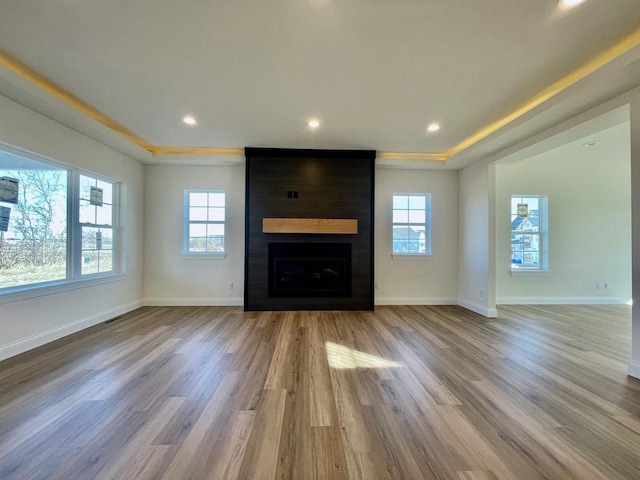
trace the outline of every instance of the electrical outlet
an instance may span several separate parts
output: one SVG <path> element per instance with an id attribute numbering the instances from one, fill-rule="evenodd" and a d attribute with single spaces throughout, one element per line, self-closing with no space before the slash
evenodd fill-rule
<path id="1" fill-rule="evenodd" d="M 381 284 L 379 282 L 375 282 L 374 286 L 375 288 L 375 290 L 379 290 L 381 288 Z"/>
<path id="2" fill-rule="evenodd" d="M 608 289 L 610 285 L 609 282 L 604 282 L 604 289 Z"/>
<path id="3" fill-rule="evenodd" d="M 484 290 L 481 289 L 480 292 L 480 298 L 484 298 Z"/>
<path id="4" fill-rule="evenodd" d="M 229 282 L 228 285 L 228 290 L 233 290 L 234 288 L 234 284 L 233 282 Z"/>

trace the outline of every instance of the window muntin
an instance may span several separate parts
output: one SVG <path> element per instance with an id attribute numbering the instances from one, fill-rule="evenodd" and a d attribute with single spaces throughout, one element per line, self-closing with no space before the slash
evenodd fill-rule
<path id="1" fill-rule="evenodd" d="M 392 251 L 394 255 L 431 255 L 431 229 L 430 194 L 394 194 L 392 211 L 393 247 Z"/>
<path id="2" fill-rule="evenodd" d="M 546 197 L 538 195 L 512 195 L 510 216 L 511 222 L 511 270 L 547 270 L 546 207 Z"/>
<path id="3" fill-rule="evenodd" d="M 185 192 L 185 229 L 184 252 L 190 254 L 224 254 L 225 229 L 225 191 L 217 191 L 189 190 Z"/>
<path id="4" fill-rule="evenodd" d="M 110 181 L 9 147 L 1 147 L 0 152 L 0 176 L 19 179 L 19 200 L 17 204 L 0 201 L 0 206 L 11 209 L 7 232 L 0 232 L 0 293 L 11 293 L 35 286 L 43 286 L 94 277 L 98 274 L 116 273 L 115 253 L 117 249 L 116 234 L 117 184 Z M 92 206 L 83 188 L 89 189 L 90 184 L 104 189 L 103 207 Z"/>

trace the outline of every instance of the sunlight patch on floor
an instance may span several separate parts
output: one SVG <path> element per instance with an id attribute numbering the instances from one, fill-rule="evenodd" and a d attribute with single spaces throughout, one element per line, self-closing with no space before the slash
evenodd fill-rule
<path id="1" fill-rule="evenodd" d="M 329 342 L 325 344 L 329 366 L 336 369 L 374 368 L 396 368 L 404 366 L 401 363 L 390 361 L 377 356 L 357 351 L 341 345 Z"/>

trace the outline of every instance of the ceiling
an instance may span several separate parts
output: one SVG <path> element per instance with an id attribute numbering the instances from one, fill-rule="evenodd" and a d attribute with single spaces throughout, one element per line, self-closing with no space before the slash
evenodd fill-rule
<path id="1" fill-rule="evenodd" d="M 562 138 L 554 138 L 539 143 L 533 148 L 505 158 L 498 162 L 499 167 L 508 166 L 521 163 L 525 164 L 530 168 L 544 168 L 548 165 L 562 163 L 574 164 L 577 175 L 583 165 L 587 165 L 591 162 L 605 163 L 610 165 L 616 163 L 622 163 L 629 167 L 631 158 L 630 145 L 630 123 L 628 119 L 622 122 L 597 131 L 589 132 L 587 128 L 580 127 L 571 135 L 567 135 Z M 605 126 L 600 119 L 592 125 Z"/>
<path id="2" fill-rule="evenodd" d="M 12 99 L 137 158 L 149 161 L 132 142 L 74 109 L 24 77 L 24 70 L 31 69 L 62 92 L 67 91 L 148 147 L 206 147 L 220 149 L 245 147 L 336 148 L 372 149 L 392 154 L 417 152 L 445 158 L 468 147 L 465 141 L 480 131 L 471 143 L 484 154 L 483 141 L 493 152 L 518 138 L 507 135 L 526 120 L 534 123 L 519 135 L 530 134 L 589 105 L 598 94 L 584 94 L 596 86 L 603 100 L 640 84 L 640 36 L 599 68 L 562 85 L 584 99 L 569 108 L 564 90 L 535 105 L 529 100 L 637 31 L 640 24 L 639 0 L 591 0 L 571 10 L 560 10 L 555 0 L 234 0 L 91 0 L 0 0 L 0 49 L 14 59 L 23 72 L 4 66 L 0 70 L 0 94 Z M 532 107 L 493 129 L 487 127 L 525 105 Z M 198 119 L 198 125 L 190 128 L 181 121 L 187 113 Z M 311 118 L 320 119 L 321 126 L 314 131 L 305 124 Z M 427 133 L 426 126 L 437 121 L 442 127 L 437 133 Z M 622 83 L 614 85 L 600 70 Z M 502 134 L 506 140 L 492 144 Z"/>

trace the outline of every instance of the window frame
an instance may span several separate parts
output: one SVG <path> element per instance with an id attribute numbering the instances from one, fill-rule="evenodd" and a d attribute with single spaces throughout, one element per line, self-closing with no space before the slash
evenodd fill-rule
<path id="1" fill-rule="evenodd" d="M 549 275 L 549 238 L 548 215 L 548 206 L 549 200 L 547 195 L 537 194 L 511 194 L 509 197 L 510 240 L 509 241 L 510 250 L 509 263 L 510 267 L 509 269 L 512 276 L 532 276 Z M 538 267 L 519 267 L 513 261 L 513 236 L 526 234 L 527 231 L 512 230 L 513 220 L 513 215 L 512 206 L 514 201 L 521 203 L 527 198 L 538 198 L 538 232 L 531 231 L 527 234 L 538 238 Z"/>
<path id="2" fill-rule="evenodd" d="M 115 179 L 80 168 L 0 142 L 0 150 L 36 162 L 64 171 L 67 179 L 66 192 L 66 228 L 67 232 L 65 277 L 53 280 L 6 287 L 0 287 L 0 304 L 7 303 L 80 288 L 123 280 L 126 276 L 124 269 L 120 232 L 120 200 L 121 183 Z M 87 274 L 81 275 L 81 226 L 79 221 L 80 189 L 79 180 L 81 175 L 113 184 L 112 204 L 113 254 L 113 267 L 111 271 Z"/>
<path id="3" fill-rule="evenodd" d="M 410 193 L 400 192 L 392 194 L 391 209 L 391 238 L 392 242 L 391 254 L 393 259 L 415 259 L 424 260 L 431 259 L 432 255 L 432 206 L 431 193 L 422 192 L 420 193 Z M 415 225 L 423 226 L 425 230 L 425 252 L 395 252 L 393 247 L 394 241 L 394 227 L 409 227 Z M 423 210 L 421 209 L 411 209 L 408 204 L 406 209 L 396 209 L 393 205 L 393 201 L 395 196 L 419 197 L 423 197 L 425 201 L 425 206 L 424 210 L 425 216 L 425 223 L 410 222 L 408 217 L 406 222 L 394 222 L 394 211 L 400 211 Z"/>
<path id="4" fill-rule="evenodd" d="M 201 259 L 205 258 L 214 259 L 225 259 L 227 254 L 226 251 L 227 229 L 227 196 L 225 190 L 217 189 L 186 189 L 184 192 L 183 232 L 183 249 L 182 253 L 185 258 L 190 259 Z M 216 224 L 224 226 L 224 232 L 222 236 L 223 240 L 223 252 L 206 251 L 202 252 L 190 251 L 189 246 L 190 241 L 189 230 L 191 224 Z M 214 220 L 190 220 L 190 202 L 192 193 L 220 194 L 224 194 L 224 221 Z M 218 207 L 211 207 L 207 204 L 207 208 L 220 208 Z"/>

